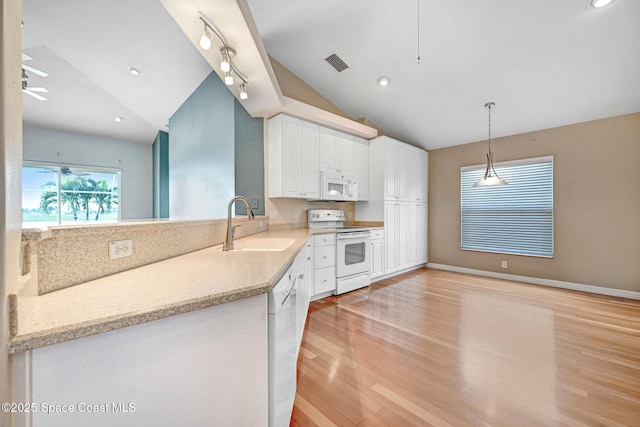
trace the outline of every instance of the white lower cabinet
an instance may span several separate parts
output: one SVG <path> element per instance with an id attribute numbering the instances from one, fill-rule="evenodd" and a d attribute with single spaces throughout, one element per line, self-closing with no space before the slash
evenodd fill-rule
<path id="1" fill-rule="evenodd" d="M 311 262 L 311 239 L 309 239 L 298 253 L 293 262 L 269 294 L 269 427 L 289 426 L 296 392 L 296 365 L 307 316 L 311 293 L 311 277 L 308 273 Z"/>
<path id="2" fill-rule="evenodd" d="M 267 327 L 267 293 L 252 297 L 95 335 L 30 350 L 12 355 L 12 391 L 14 402 L 34 403 L 35 411 L 13 414 L 12 425 L 18 427 L 95 426 L 197 426 L 210 425 L 233 426 L 266 426 L 268 418 Z"/>
<path id="3" fill-rule="evenodd" d="M 371 238 L 370 242 L 371 246 L 371 258 L 372 262 L 371 269 L 371 278 L 374 279 L 381 276 L 385 274 L 384 263 L 385 252 L 384 241 L 384 229 L 371 229 Z"/>
<path id="4" fill-rule="evenodd" d="M 385 257 L 384 274 L 392 273 L 427 263 L 427 203 L 403 202 L 386 201 L 385 206 L 385 231 L 384 235 Z"/>
<path id="5" fill-rule="evenodd" d="M 314 236 L 314 297 L 324 296 L 336 290 L 336 234 L 319 234 Z"/>
<path id="6" fill-rule="evenodd" d="M 313 276 L 314 276 L 312 255 L 313 251 L 313 244 L 312 239 L 309 239 L 294 260 L 294 271 L 297 276 L 297 296 L 296 300 L 297 308 L 297 319 L 296 323 L 297 335 L 297 344 L 298 352 L 300 347 L 303 333 L 306 322 L 310 300 L 314 292 L 314 288 Z"/>
<path id="7" fill-rule="evenodd" d="M 411 232 L 409 210 L 409 203 L 405 202 L 385 202 L 385 275 L 396 271 L 405 269 L 409 267 L 409 241 Z"/>
<path id="8" fill-rule="evenodd" d="M 337 267 L 333 266 L 318 269 L 316 269 L 315 272 L 314 296 L 331 292 L 335 291 L 336 287 L 336 268 Z"/>
<path id="9" fill-rule="evenodd" d="M 410 225 L 412 231 L 409 236 L 409 261 L 410 265 L 417 265 L 427 263 L 427 249 L 428 243 L 426 238 L 428 231 L 428 218 L 427 214 L 428 208 L 428 203 L 412 203 L 409 207 Z"/>

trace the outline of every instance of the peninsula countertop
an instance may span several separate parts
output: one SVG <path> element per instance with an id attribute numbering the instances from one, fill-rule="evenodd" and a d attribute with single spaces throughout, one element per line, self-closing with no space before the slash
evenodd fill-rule
<path id="1" fill-rule="evenodd" d="M 269 292 L 288 267 L 311 234 L 330 233 L 336 230 L 321 230 L 298 229 L 283 231 L 268 231 L 251 236 L 251 238 L 289 238 L 295 241 L 283 251 L 222 251 L 222 244 L 119 273 L 39 296 L 30 297 L 33 306 L 28 317 L 20 322 L 17 334 L 10 339 L 9 352 L 15 353 L 117 329 L 258 295 Z"/>

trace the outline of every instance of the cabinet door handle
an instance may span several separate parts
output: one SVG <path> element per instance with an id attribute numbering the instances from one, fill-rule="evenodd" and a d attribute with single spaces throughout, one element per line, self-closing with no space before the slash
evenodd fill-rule
<path id="1" fill-rule="evenodd" d="M 281 305 L 284 305 L 286 301 L 287 301 L 292 294 L 295 295 L 295 291 L 296 283 L 297 279 L 294 279 L 290 289 L 285 297 L 282 302 Z"/>

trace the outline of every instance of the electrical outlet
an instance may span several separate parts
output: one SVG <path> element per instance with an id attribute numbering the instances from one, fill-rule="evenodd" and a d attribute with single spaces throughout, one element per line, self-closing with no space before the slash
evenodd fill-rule
<path id="1" fill-rule="evenodd" d="M 353 219 L 353 213 L 352 211 L 348 211 L 348 219 Z"/>
<path id="2" fill-rule="evenodd" d="M 264 224 L 263 225 L 263 221 L 259 221 L 259 228 L 263 228 Z"/>
<path id="3" fill-rule="evenodd" d="M 252 199 L 251 202 L 251 208 L 254 209 L 258 209 L 259 203 L 258 199 Z"/>
<path id="4" fill-rule="evenodd" d="M 297 212 L 295 211 L 293 211 L 292 214 L 292 219 L 295 220 L 296 220 L 297 216 Z"/>
<path id="5" fill-rule="evenodd" d="M 502 260 L 501 264 L 502 268 L 507 269 L 508 267 L 508 262 L 506 260 Z"/>
<path id="6" fill-rule="evenodd" d="M 133 247 L 132 240 L 120 240 L 122 241 L 109 242 L 109 256 L 110 260 L 131 256 Z"/>

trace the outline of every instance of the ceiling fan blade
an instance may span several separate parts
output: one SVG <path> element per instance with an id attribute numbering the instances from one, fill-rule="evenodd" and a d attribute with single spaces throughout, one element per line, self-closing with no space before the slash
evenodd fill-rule
<path id="1" fill-rule="evenodd" d="M 28 90 L 32 92 L 47 92 L 48 94 L 48 90 L 46 88 L 42 87 L 36 87 L 28 86 L 27 89 Z"/>
<path id="2" fill-rule="evenodd" d="M 22 61 L 28 61 L 33 59 L 32 57 L 27 54 L 23 52 L 22 53 Z"/>
<path id="3" fill-rule="evenodd" d="M 32 92 L 26 89 L 22 89 L 23 92 L 41 101 L 43 101 L 47 100 L 47 98 Z"/>
<path id="4" fill-rule="evenodd" d="M 29 66 L 22 64 L 22 68 L 33 73 L 42 77 L 47 77 L 48 75 L 49 74 L 45 72 Z"/>

